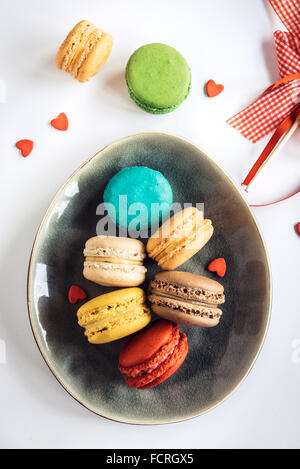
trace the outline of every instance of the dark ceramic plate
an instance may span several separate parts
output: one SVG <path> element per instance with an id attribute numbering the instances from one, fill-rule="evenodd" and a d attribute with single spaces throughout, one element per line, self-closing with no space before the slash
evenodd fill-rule
<path id="1" fill-rule="evenodd" d="M 122 422 L 141 424 L 150 424 L 174 422 L 197 416 L 220 403 L 233 392 L 249 372 L 261 348 L 269 322 L 271 291 L 269 264 L 261 235 L 250 209 L 232 182 L 216 164 L 198 148 L 184 139 L 168 134 L 151 132 L 129 136 L 106 147 L 86 162 L 69 178 L 53 200 L 40 226 L 34 244 L 29 268 L 28 289 L 29 317 L 37 344 L 50 369 L 65 389 L 76 399 L 91 411 L 108 418 Z M 207 271 L 208 262 L 217 257 L 225 257 L 229 269 L 221 281 L 225 287 L 226 299 L 220 324 L 210 329 L 181 326 L 188 338 L 189 354 L 180 369 L 168 380 L 157 387 L 144 391 L 127 388 L 118 369 L 118 356 L 125 339 L 102 345 L 91 345 L 77 323 L 76 313 L 78 305 L 69 304 L 67 294 L 70 284 L 82 285 L 90 299 L 111 290 L 85 280 L 82 275 L 83 256 L 82 251 L 86 240 L 96 234 L 96 226 L 100 218 L 96 211 L 108 180 L 124 166 L 147 166 L 162 172 L 173 188 L 175 202 L 204 203 L 206 218 L 212 219 L 215 231 L 209 243 L 180 269 L 219 279 L 216 275 Z M 147 283 L 157 270 L 156 264 L 149 259 Z"/>

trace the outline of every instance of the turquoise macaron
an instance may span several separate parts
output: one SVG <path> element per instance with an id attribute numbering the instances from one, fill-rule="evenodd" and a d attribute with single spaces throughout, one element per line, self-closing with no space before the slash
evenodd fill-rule
<path id="1" fill-rule="evenodd" d="M 128 229 L 129 235 L 131 230 L 134 231 L 146 229 L 152 225 L 156 226 L 165 216 L 169 214 L 173 201 L 173 193 L 170 184 L 160 172 L 144 166 L 135 166 L 123 168 L 111 178 L 105 188 L 103 195 L 104 204 L 109 216 L 117 226 Z"/>
<path id="2" fill-rule="evenodd" d="M 131 56 L 127 64 L 125 76 L 128 89 L 130 96 L 139 107 L 148 112 L 154 114 L 162 114 L 170 112 L 176 109 L 186 98 L 190 92 L 191 84 L 191 74 L 190 69 L 184 57 L 174 48 L 165 44 L 159 43 L 152 43 L 140 47 Z"/>

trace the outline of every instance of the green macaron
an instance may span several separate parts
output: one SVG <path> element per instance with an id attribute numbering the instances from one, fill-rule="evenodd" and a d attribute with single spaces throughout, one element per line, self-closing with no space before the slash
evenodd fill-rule
<path id="1" fill-rule="evenodd" d="M 130 97 L 134 100 L 137 105 L 149 113 L 158 114 L 168 113 L 176 109 L 184 100 L 188 96 L 191 85 L 191 76 L 190 69 L 184 57 L 174 48 L 164 44 L 158 43 L 153 43 L 142 46 L 131 55 L 126 67 L 126 81 L 128 88 Z"/>

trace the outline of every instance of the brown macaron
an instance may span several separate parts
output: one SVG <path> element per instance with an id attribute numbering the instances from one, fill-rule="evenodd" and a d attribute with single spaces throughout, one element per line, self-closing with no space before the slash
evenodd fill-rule
<path id="1" fill-rule="evenodd" d="M 80 82 L 85 82 L 95 75 L 105 63 L 111 52 L 113 42 L 110 34 L 101 30 L 90 22 L 86 20 L 82 20 L 74 26 L 61 45 L 56 57 L 56 64 L 58 68 L 69 73 Z"/>
<path id="2" fill-rule="evenodd" d="M 214 231 L 211 220 L 203 218 L 203 212 L 194 207 L 188 207 L 177 213 L 171 218 L 164 222 L 157 232 L 152 235 L 149 239 L 146 248 L 148 253 L 151 258 L 155 259 L 159 266 L 165 270 L 173 270 L 184 263 L 200 250 L 210 239 Z"/>
<path id="3" fill-rule="evenodd" d="M 176 271 L 164 271 L 156 274 L 154 278 L 150 283 L 149 288 L 148 300 L 150 301 L 152 311 L 158 315 L 168 320 L 192 326 L 207 327 L 211 327 L 216 326 L 219 322 L 222 312 L 219 308 L 219 305 L 225 302 L 224 289 L 222 285 L 216 281 L 202 276 L 186 272 Z"/>

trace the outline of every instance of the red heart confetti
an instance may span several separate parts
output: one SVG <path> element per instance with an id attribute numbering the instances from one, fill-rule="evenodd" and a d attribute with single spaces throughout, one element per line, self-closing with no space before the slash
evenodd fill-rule
<path id="1" fill-rule="evenodd" d="M 226 262 L 224 258 L 217 258 L 211 262 L 208 266 L 208 270 L 212 272 L 216 272 L 216 274 L 221 277 L 222 277 L 225 275 L 226 271 Z"/>
<path id="2" fill-rule="evenodd" d="M 80 287 L 75 285 L 72 285 L 69 290 L 68 294 L 68 298 L 70 303 L 73 304 L 77 303 L 79 300 L 83 300 L 88 297 L 87 296 L 86 292 Z"/>
<path id="3" fill-rule="evenodd" d="M 51 120 L 51 122 L 50 122 L 53 127 L 58 130 L 65 131 L 68 129 L 68 119 L 65 113 L 60 113 L 57 118 Z"/>
<path id="4" fill-rule="evenodd" d="M 220 94 L 224 89 L 224 85 L 220 84 L 216 84 L 214 80 L 210 79 L 206 84 L 206 92 L 208 97 L 214 97 Z"/>
<path id="5" fill-rule="evenodd" d="M 33 148 L 34 144 L 35 143 L 31 140 L 25 139 L 21 140 L 19 140 L 15 145 L 21 152 L 21 153 L 23 157 L 27 157 L 31 152 Z"/>
<path id="6" fill-rule="evenodd" d="M 296 229 L 299 235 L 300 235 L 300 223 L 299 221 L 296 225 Z"/>

